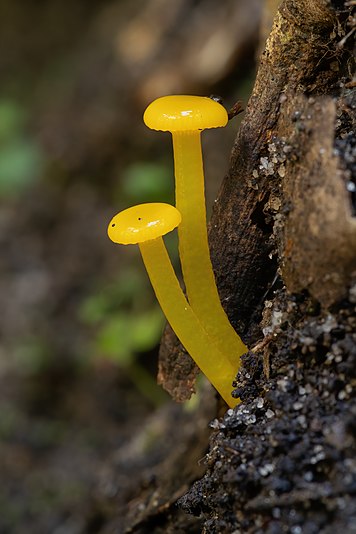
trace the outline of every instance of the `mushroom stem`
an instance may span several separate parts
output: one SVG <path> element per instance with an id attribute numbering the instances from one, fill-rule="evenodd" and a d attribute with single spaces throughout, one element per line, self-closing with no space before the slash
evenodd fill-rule
<path id="1" fill-rule="evenodd" d="M 200 131 L 172 131 L 176 185 L 176 206 L 182 216 L 182 221 L 178 229 L 179 241 L 179 249 L 183 275 L 189 302 L 209 336 L 213 338 L 221 352 L 236 366 L 241 355 L 248 350 L 231 325 L 220 301 L 210 258 L 206 222 L 206 212 L 204 188 L 204 178 Z"/>
<path id="2" fill-rule="evenodd" d="M 162 238 L 160 237 L 139 244 L 143 260 L 157 298 L 164 313 L 169 323 L 184 347 L 230 407 L 234 407 L 239 401 L 231 397 L 232 383 L 237 371 L 237 365 L 230 362 L 225 354 L 220 351 L 214 340 L 210 339 L 185 297 L 176 276 Z"/>

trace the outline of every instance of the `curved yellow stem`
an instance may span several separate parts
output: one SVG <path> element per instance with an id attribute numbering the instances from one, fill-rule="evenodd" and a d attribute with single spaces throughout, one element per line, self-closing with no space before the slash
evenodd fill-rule
<path id="1" fill-rule="evenodd" d="M 178 229 L 179 241 L 179 249 L 183 275 L 189 302 L 200 322 L 209 335 L 216 343 L 220 351 L 236 366 L 239 362 L 240 356 L 248 350 L 231 325 L 226 314 L 221 305 L 210 258 L 206 224 L 206 212 L 204 188 L 204 179 L 200 132 L 195 130 L 186 132 L 172 132 L 174 153 L 176 188 L 176 206 L 182 216 L 182 221 Z"/>
<path id="2" fill-rule="evenodd" d="M 158 238 L 139 244 L 143 260 L 159 303 L 168 321 L 183 345 L 202 371 L 231 408 L 238 403 L 238 399 L 233 399 L 231 395 L 232 387 L 232 382 L 236 374 L 238 365 L 230 362 L 226 354 L 222 354 L 216 344 L 210 338 L 187 301 L 182 291 L 172 266 L 162 238 Z"/>

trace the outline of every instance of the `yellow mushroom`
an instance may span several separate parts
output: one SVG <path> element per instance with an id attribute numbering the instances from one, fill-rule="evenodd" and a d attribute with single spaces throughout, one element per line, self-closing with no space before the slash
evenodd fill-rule
<path id="1" fill-rule="evenodd" d="M 140 249 L 145 266 L 160 305 L 168 321 L 183 345 L 200 368 L 230 407 L 234 406 L 239 402 L 231 397 L 232 383 L 237 371 L 236 367 L 220 351 L 207 334 L 186 299 L 179 284 L 163 241 L 162 236 L 176 228 L 181 223 L 181 216 L 178 210 L 171 205 L 160 203 L 152 203 L 135 206 L 121 212 L 113 217 L 108 227 L 108 236 L 113 242 L 123 244 L 138 244 Z"/>
<path id="2" fill-rule="evenodd" d="M 180 259 L 189 302 L 206 331 L 216 342 L 220 350 L 236 365 L 241 355 L 248 350 L 231 325 L 221 305 L 210 258 L 206 224 L 206 212 L 204 186 L 204 178 L 200 132 L 205 129 L 225 126 L 228 120 L 227 112 L 221 104 L 208 97 L 184 96 L 168 96 L 159 98 L 150 104 L 144 114 L 144 122 L 151 129 L 172 132 L 173 143 L 176 189 L 176 206 L 182 216 L 182 222 L 178 230 Z"/>

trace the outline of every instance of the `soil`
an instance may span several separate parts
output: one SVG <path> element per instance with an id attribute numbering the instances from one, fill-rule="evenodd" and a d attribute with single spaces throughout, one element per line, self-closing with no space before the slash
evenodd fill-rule
<path id="1" fill-rule="evenodd" d="M 204 518 L 204 532 L 215 533 L 240 532 L 277 534 L 290 533 L 309 533 L 356 532 L 355 400 L 351 400 L 355 376 L 356 340 L 356 316 L 354 288 L 350 300 L 345 300 L 327 314 L 317 314 L 314 302 L 307 296 L 292 296 L 280 290 L 273 300 L 266 303 L 265 318 L 269 339 L 263 347 L 247 354 L 237 378 L 235 393 L 242 401 L 236 410 L 228 410 L 225 416 L 212 422 L 213 434 L 210 440 L 210 450 L 206 457 L 207 472 L 178 503 L 186 511 Z"/>

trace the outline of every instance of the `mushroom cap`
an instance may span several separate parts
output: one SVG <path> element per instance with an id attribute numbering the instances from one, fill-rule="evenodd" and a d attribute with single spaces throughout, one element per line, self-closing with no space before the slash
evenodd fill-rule
<path id="1" fill-rule="evenodd" d="M 143 118 L 146 125 L 151 129 L 172 132 L 202 130 L 209 128 L 224 127 L 228 121 L 228 116 L 224 107 L 219 103 L 207 97 L 192 96 L 184 95 L 171 95 L 158 98 L 149 105 L 146 110 Z"/>
<path id="2" fill-rule="evenodd" d="M 146 203 L 131 207 L 119 213 L 113 217 L 108 226 L 108 236 L 114 243 L 125 244 L 136 244 L 155 239 L 168 233 L 178 226 L 181 221 L 181 214 L 174 206 L 163 203 Z"/>

